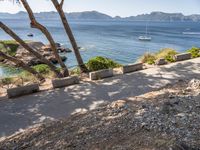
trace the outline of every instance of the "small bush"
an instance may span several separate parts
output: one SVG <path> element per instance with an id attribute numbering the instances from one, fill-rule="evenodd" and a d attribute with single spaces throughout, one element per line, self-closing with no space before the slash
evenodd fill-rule
<path id="1" fill-rule="evenodd" d="M 8 54 L 12 56 L 15 56 L 16 54 L 17 49 L 19 46 L 19 45 L 16 41 L 12 40 L 3 40 L 5 41 L 0 41 L 0 49 L 7 53 Z"/>
<path id="2" fill-rule="evenodd" d="M 81 73 L 81 72 L 80 68 L 77 67 L 70 70 L 70 75 L 80 75 Z"/>
<path id="3" fill-rule="evenodd" d="M 120 67 L 121 65 L 116 62 L 115 62 L 112 60 L 111 59 L 99 56 L 92 58 L 88 61 L 86 65 L 87 65 L 87 66 L 90 71 L 95 71 L 103 69 L 106 69 Z"/>
<path id="4" fill-rule="evenodd" d="M 41 74 L 49 74 L 51 71 L 49 67 L 47 67 L 49 66 L 45 64 L 42 64 L 34 66 L 33 65 L 33 69 L 36 69 L 34 70 Z"/>
<path id="5" fill-rule="evenodd" d="M 165 49 L 161 49 L 158 53 L 155 54 L 156 59 L 164 58 L 166 61 L 170 62 L 174 62 L 175 61 L 174 58 L 175 55 L 178 54 L 175 50 L 168 48 L 163 48 Z"/>
<path id="6" fill-rule="evenodd" d="M 11 77 L 8 77 L 0 79 L 0 84 L 3 85 L 8 85 L 13 83 L 13 78 Z"/>
<path id="7" fill-rule="evenodd" d="M 200 48 L 194 47 L 190 48 L 192 49 L 187 50 L 187 52 L 191 53 L 193 59 L 194 58 L 200 57 Z"/>
<path id="8" fill-rule="evenodd" d="M 154 54 L 149 53 L 145 53 L 140 59 L 139 57 L 139 61 L 143 63 L 146 63 L 152 65 L 150 64 L 155 64 L 155 62 L 156 58 Z"/>
<path id="9" fill-rule="evenodd" d="M 22 81 L 23 82 L 30 82 L 31 81 L 32 82 L 37 81 L 36 77 L 32 76 L 34 75 L 32 74 L 27 71 L 22 71 L 18 76 Z"/>

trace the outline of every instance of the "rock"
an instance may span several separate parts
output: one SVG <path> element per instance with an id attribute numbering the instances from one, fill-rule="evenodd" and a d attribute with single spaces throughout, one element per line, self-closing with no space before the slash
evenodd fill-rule
<path id="1" fill-rule="evenodd" d="M 192 79 L 188 84 L 188 88 L 195 89 L 200 89 L 200 80 L 196 79 Z"/>
<path id="2" fill-rule="evenodd" d="M 193 148 L 189 146 L 185 143 L 182 142 L 180 143 L 173 144 L 175 145 L 170 148 L 172 150 L 199 150 L 199 148 Z"/>
<path id="3" fill-rule="evenodd" d="M 47 45 L 46 45 L 42 47 L 42 50 L 50 52 L 52 51 L 51 46 Z"/>
<path id="4" fill-rule="evenodd" d="M 58 63 L 57 59 L 53 56 L 48 57 L 46 58 L 54 64 L 57 64 Z M 65 56 L 60 56 L 62 61 L 66 61 L 67 59 L 67 57 Z"/>
<path id="5" fill-rule="evenodd" d="M 57 64 L 58 63 L 57 59 L 53 56 L 52 56 L 47 59 L 53 63 L 53 64 Z"/>
<path id="6" fill-rule="evenodd" d="M 66 52 L 67 53 L 72 52 L 72 50 L 68 48 L 65 48 L 61 47 L 57 49 L 59 53 L 60 52 L 61 53 Z"/>
<path id="7" fill-rule="evenodd" d="M 61 56 L 62 61 L 66 61 L 67 59 L 67 57 L 65 56 Z"/>
<path id="8" fill-rule="evenodd" d="M 38 65 L 43 63 L 43 62 L 36 58 L 32 57 L 33 58 L 27 58 L 29 59 L 28 64 L 29 66 L 33 66 Z"/>
<path id="9" fill-rule="evenodd" d="M 166 60 L 162 58 L 161 58 L 157 60 L 156 61 L 156 65 L 163 65 L 167 64 Z"/>
<path id="10" fill-rule="evenodd" d="M 125 108 L 127 106 L 126 101 L 122 100 L 118 100 L 116 101 L 111 103 L 110 106 L 112 108 L 118 108 L 116 109 Z"/>
<path id="11" fill-rule="evenodd" d="M 62 46 L 61 45 L 60 43 L 59 43 L 55 43 L 55 44 L 57 48 Z"/>

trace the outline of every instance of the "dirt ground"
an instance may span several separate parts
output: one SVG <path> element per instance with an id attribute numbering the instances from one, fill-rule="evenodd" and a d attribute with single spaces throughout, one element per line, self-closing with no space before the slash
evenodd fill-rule
<path id="1" fill-rule="evenodd" d="M 63 120 L 40 125 L 38 125 L 25 131 L 0 140 L 0 150 L 7 150 L 12 149 L 19 150 L 24 149 L 31 150 L 60 149 L 89 150 L 87 149 L 96 150 L 116 149 L 119 150 L 158 150 L 200 150 L 200 89 L 200 80 L 194 79 L 190 81 L 180 81 L 173 85 L 169 85 L 160 90 L 144 94 L 140 96 L 127 98 L 110 103 L 106 103 L 99 105 L 97 109 L 82 113 L 75 114 Z"/>

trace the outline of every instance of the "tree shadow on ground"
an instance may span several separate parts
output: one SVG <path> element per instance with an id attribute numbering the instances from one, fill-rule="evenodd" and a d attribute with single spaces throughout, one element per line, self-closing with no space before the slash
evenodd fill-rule
<path id="1" fill-rule="evenodd" d="M 94 82 L 93 81 L 87 82 L 82 82 L 81 84 L 59 89 L 52 90 L 38 93 L 31 95 L 21 97 L 14 99 L 9 99 L 3 98 L 0 101 L 0 137 L 9 135 L 15 132 L 41 122 L 55 120 L 59 119 L 63 117 L 67 117 L 74 113 L 84 111 L 90 110 L 96 108 L 100 104 L 106 102 L 111 102 L 115 100 L 136 96 L 160 89 L 168 84 L 172 84 L 179 80 L 185 80 L 193 78 L 199 78 L 200 68 L 200 63 L 186 62 L 182 63 L 172 64 L 160 67 L 154 68 L 149 69 L 128 74 L 116 76 L 112 78 L 102 80 Z"/>

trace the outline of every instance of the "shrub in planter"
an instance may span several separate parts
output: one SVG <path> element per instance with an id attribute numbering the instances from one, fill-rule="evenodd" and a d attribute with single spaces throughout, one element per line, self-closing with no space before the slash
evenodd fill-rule
<path id="1" fill-rule="evenodd" d="M 87 65 L 88 69 L 91 71 L 95 71 L 105 69 L 120 67 L 121 65 L 114 61 L 108 58 L 103 57 L 99 56 L 92 58 L 88 61 L 86 65 Z"/>

